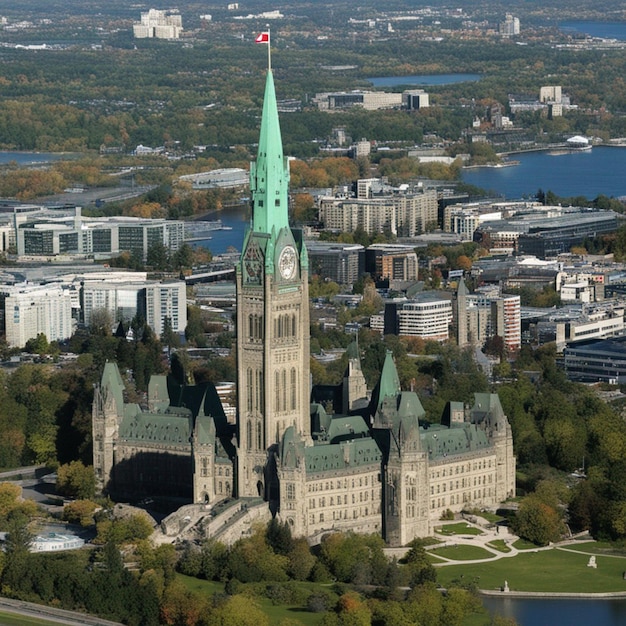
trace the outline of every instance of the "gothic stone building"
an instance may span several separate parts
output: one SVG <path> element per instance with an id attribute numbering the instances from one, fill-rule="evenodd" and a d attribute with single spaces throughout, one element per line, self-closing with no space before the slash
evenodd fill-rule
<path id="1" fill-rule="evenodd" d="M 369 400 L 356 348 L 350 348 L 348 369 L 336 396 L 341 410 L 329 416 L 320 403 L 310 403 L 308 257 L 301 233 L 288 224 L 288 160 L 284 157 L 272 73 L 268 70 L 257 160 L 251 167 L 250 180 L 253 214 L 236 271 L 237 295 L 237 427 L 228 425 L 213 385 L 187 386 L 162 375 L 151 379 L 146 408 L 124 402 L 122 381 L 115 365 L 107 364 L 95 396 L 93 412 L 94 465 L 100 489 L 115 496 L 175 495 L 192 502 L 213 505 L 229 498 L 263 498 L 272 512 L 290 525 L 294 534 L 315 539 L 332 530 L 382 534 L 391 545 L 404 545 L 415 537 L 426 536 L 445 510 L 492 506 L 513 495 L 515 462 L 510 427 L 496 394 L 476 394 L 473 408 L 450 402 L 439 425 L 427 425 L 423 408 L 415 392 L 402 391 L 392 357 L 388 354 L 377 386 Z"/>

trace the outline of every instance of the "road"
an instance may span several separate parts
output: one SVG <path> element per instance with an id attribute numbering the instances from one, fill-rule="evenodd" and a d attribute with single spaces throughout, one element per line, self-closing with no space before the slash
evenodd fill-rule
<path id="1" fill-rule="evenodd" d="M 70 626 L 121 626 L 120 622 L 115 622 L 91 616 L 86 614 L 54 608 L 27 602 L 5 598 L 0 598 L 0 611 L 12 614 L 26 618 L 35 618 L 41 620 L 46 620 L 52 624 L 62 624 Z"/>

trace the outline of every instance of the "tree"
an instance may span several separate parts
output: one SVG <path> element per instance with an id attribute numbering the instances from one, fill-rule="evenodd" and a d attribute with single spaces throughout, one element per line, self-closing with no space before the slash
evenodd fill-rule
<path id="1" fill-rule="evenodd" d="M 172 257 L 172 265 L 179 270 L 185 268 L 191 268 L 193 264 L 194 256 L 194 252 L 192 247 L 188 244 L 184 243 L 177 250 Z"/>
<path id="2" fill-rule="evenodd" d="M 547 545 L 551 542 L 558 541 L 565 530 L 562 519 L 556 509 L 542 501 L 538 496 L 530 495 L 525 498 L 520 505 L 512 524 L 513 529 L 519 536 L 540 546 Z"/>
<path id="3" fill-rule="evenodd" d="M 5 562 L 1 578 L 3 589 L 8 589 L 10 593 L 18 593 L 26 589 L 29 583 L 27 583 L 30 557 L 29 551 L 33 538 L 32 534 L 28 528 L 28 521 L 24 519 L 18 518 L 10 521 L 8 528 L 8 532 L 5 544 Z"/>
<path id="4" fill-rule="evenodd" d="M 57 471 L 57 478 L 56 487 L 58 492 L 64 495 L 81 499 L 88 499 L 93 497 L 95 493 L 95 474 L 92 466 L 86 466 L 80 461 L 74 461 L 60 466 Z"/>
<path id="5" fill-rule="evenodd" d="M 147 252 L 146 261 L 146 265 L 154 270 L 165 271 L 171 268 L 168 248 L 162 242 L 156 242 L 149 246 Z"/>
<path id="6" fill-rule="evenodd" d="M 65 505 L 63 511 L 63 519 L 71 523 L 79 523 L 82 527 L 91 526 L 94 522 L 94 514 L 98 507 L 96 503 L 90 500 L 76 500 Z"/>
<path id="7" fill-rule="evenodd" d="M 428 557 L 422 541 L 416 538 L 409 544 L 410 548 L 405 557 L 406 566 L 409 572 L 409 579 L 408 583 L 411 587 L 420 586 L 428 582 L 436 582 L 436 572 Z"/>
<path id="8" fill-rule="evenodd" d="M 45 334 L 43 333 L 38 333 L 36 337 L 30 339 L 26 342 L 25 349 L 28 352 L 32 354 L 38 354 L 40 355 L 47 354 L 50 348 L 50 345 Z"/>
<path id="9" fill-rule="evenodd" d="M 233 595 L 221 605 L 214 610 L 210 618 L 210 623 L 215 626 L 269 626 L 269 619 L 254 599 L 243 595 Z"/>
<path id="10" fill-rule="evenodd" d="M 90 320 L 90 333 L 94 335 L 105 336 L 110 336 L 113 325 L 113 320 L 110 312 L 104 308 L 93 309 Z"/>

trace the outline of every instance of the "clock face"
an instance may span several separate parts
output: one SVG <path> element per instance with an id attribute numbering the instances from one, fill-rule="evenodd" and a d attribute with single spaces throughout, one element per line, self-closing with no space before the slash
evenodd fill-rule
<path id="1" fill-rule="evenodd" d="M 297 257 L 295 249 L 291 246 L 285 246 L 281 252 L 279 259 L 279 271 L 282 278 L 288 280 L 293 278 L 296 274 L 297 262 Z"/>

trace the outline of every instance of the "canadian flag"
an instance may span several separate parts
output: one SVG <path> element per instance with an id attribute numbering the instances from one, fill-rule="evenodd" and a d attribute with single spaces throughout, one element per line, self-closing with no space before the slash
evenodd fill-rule
<path id="1" fill-rule="evenodd" d="M 256 43 L 268 43 L 269 45 L 269 32 L 262 32 L 256 37 L 255 42 Z"/>

